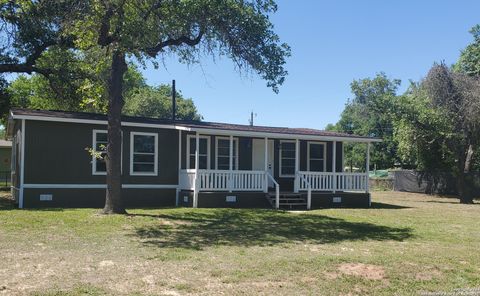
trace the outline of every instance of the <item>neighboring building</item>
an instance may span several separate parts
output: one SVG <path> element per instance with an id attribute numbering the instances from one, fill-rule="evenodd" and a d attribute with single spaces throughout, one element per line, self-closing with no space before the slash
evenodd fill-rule
<path id="1" fill-rule="evenodd" d="M 133 117 L 123 117 L 122 122 L 123 143 L 122 150 L 122 169 L 123 197 L 127 207 L 140 206 L 255 207 L 314 208 L 332 206 L 353 206 L 366 207 L 370 205 L 368 182 L 368 171 L 359 173 L 343 172 L 343 142 L 355 142 L 368 144 L 379 139 L 311 129 L 255 126 L 204 122 L 180 121 Z M 14 145 L 12 191 L 20 207 L 103 207 L 105 195 L 105 165 L 104 160 L 96 159 L 87 151 L 90 146 L 99 151 L 105 146 L 107 139 L 107 125 L 106 116 L 100 114 L 16 109 L 11 111 L 7 131 Z M 369 156 L 367 152 L 366 161 L 368 169 Z"/>
<path id="2" fill-rule="evenodd" d="M 11 155 L 12 143 L 11 141 L 3 140 L 0 139 L 0 182 L 4 180 L 5 178 L 5 174 L 10 174 L 11 164 Z"/>

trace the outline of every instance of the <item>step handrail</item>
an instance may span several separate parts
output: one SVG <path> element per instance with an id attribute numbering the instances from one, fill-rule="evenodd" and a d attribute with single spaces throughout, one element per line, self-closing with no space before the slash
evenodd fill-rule
<path id="1" fill-rule="evenodd" d="M 279 209 L 280 205 L 280 187 L 278 183 L 269 172 L 266 172 L 266 176 L 271 180 L 272 180 L 275 185 L 275 192 L 276 196 L 275 203 L 275 208 L 278 209 Z"/>
<path id="2" fill-rule="evenodd" d="M 300 174 L 298 174 L 298 176 L 300 179 L 300 180 L 304 182 L 307 187 L 307 210 L 310 210 L 311 208 L 311 195 L 312 187 L 310 183 L 305 177 L 304 175 Z"/>

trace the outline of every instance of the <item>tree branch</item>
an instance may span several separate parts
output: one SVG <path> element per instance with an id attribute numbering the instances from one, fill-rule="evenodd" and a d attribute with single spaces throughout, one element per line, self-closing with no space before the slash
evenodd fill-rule
<path id="1" fill-rule="evenodd" d="M 37 73 L 41 74 L 47 77 L 53 73 L 53 71 L 49 69 L 41 68 L 35 66 L 27 63 L 15 64 L 9 63 L 5 63 L 7 64 L 0 64 L 0 73 L 26 73 L 30 74 L 34 72 Z"/>
<path id="2" fill-rule="evenodd" d="M 149 48 L 146 49 L 146 53 L 150 56 L 154 58 L 155 58 L 158 53 L 164 48 L 168 46 L 178 46 L 184 44 L 188 45 L 189 46 L 194 46 L 200 43 L 204 33 L 203 30 L 200 30 L 198 35 L 196 38 L 192 39 L 188 37 L 184 36 L 174 39 L 168 39 L 157 44 L 156 46 Z"/>

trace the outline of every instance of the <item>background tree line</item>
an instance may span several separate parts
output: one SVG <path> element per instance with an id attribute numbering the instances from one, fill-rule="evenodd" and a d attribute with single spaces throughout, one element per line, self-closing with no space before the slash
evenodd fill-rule
<path id="1" fill-rule="evenodd" d="M 8 116 L 8 110 L 15 107 L 37 109 L 106 113 L 108 101 L 105 82 L 108 74 L 108 64 L 102 54 L 98 50 L 56 53 L 48 63 L 61 72 L 67 66 L 69 71 L 62 77 L 48 79 L 40 74 L 26 75 L 22 74 L 8 82 L 4 80 L 0 87 L 1 103 L 0 110 L 3 124 Z M 141 116 L 170 119 L 171 115 L 172 102 L 171 101 L 172 89 L 170 85 L 149 86 L 135 64 L 130 63 L 124 77 L 124 86 L 123 95 L 126 102 L 122 114 L 134 116 Z M 184 98 L 181 92 L 177 90 L 176 94 L 177 110 L 177 119 L 186 120 L 201 120 L 202 118 L 191 98 Z"/>
<path id="2" fill-rule="evenodd" d="M 453 66 L 446 65 L 442 62 L 434 64 L 422 80 L 415 82 L 411 82 L 407 90 L 402 94 L 398 94 L 400 80 L 388 78 L 385 73 L 379 73 L 373 78 L 356 80 L 351 83 L 353 98 L 348 101 L 338 123 L 328 125 L 327 129 L 355 134 L 382 138 L 383 142 L 374 145 L 371 163 L 382 169 L 397 167 L 412 169 L 433 173 L 444 172 L 453 173 L 457 180 L 457 188 L 462 203 L 470 203 L 474 200 L 465 180 L 470 171 L 480 171 L 480 152 L 478 148 L 480 137 L 480 26 L 478 25 L 470 30 L 475 40 L 461 52 L 459 60 Z M 365 168 L 365 147 L 358 145 L 345 145 L 345 163 L 351 167 Z"/>

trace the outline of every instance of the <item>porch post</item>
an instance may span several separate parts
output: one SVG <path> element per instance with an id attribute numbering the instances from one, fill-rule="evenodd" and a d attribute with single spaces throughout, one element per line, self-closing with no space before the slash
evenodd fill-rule
<path id="1" fill-rule="evenodd" d="M 333 177 L 333 185 L 332 183 L 333 189 L 333 193 L 335 193 L 337 189 L 337 185 L 336 162 L 336 141 L 333 141 L 332 149 L 333 149 L 332 167 Z"/>
<path id="2" fill-rule="evenodd" d="M 181 187 L 182 182 L 181 181 L 181 169 L 182 151 L 182 132 L 183 131 L 179 130 L 179 134 L 178 145 L 179 145 L 178 152 L 178 177 L 176 193 L 176 206 L 180 205 L 179 204 L 179 198 Z"/>
<path id="3" fill-rule="evenodd" d="M 296 143 L 295 150 L 295 171 L 294 188 L 294 192 L 297 193 L 299 192 L 299 166 L 300 150 L 299 139 L 296 139 L 295 145 Z"/>
<path id="4" fill-rule="evenodd" d="M 368 141 L 367 145 L 366 160 L 366 167 L 365 171 L 366 177 L 366 182 L 365 189 L 366 193 L 369 193 L 369 171 L 370 153 L 370 144 Z"/>
<path id="5" fill-rule="evenodd" d="M 199 134 L 200 133 L 196 132 L 196 138 L 195 157 L 195 174 L 193 203 L 193 207 L 196 208 L 197 208 L 198 204 L 198 196 L 200 184 L 200 180 L 198 179 L 199 161 Z"/>
<path id="6" fill-rule="evenodd" d="M 233 137 L 234 136 L 230 135 L 229 140 L 229 177 L 228 186 L 229 192 L 232 192 L 233 180 Z"/>
<path id="7" fill-rule="evenodd" d="M 264 188 L 264 192 L 267 193 L 268 191 L 268 175 L 267 177 L 268 171 L 268 139 L 266 136 L 264 139 L 264 169 L 265 173 Z"/>

